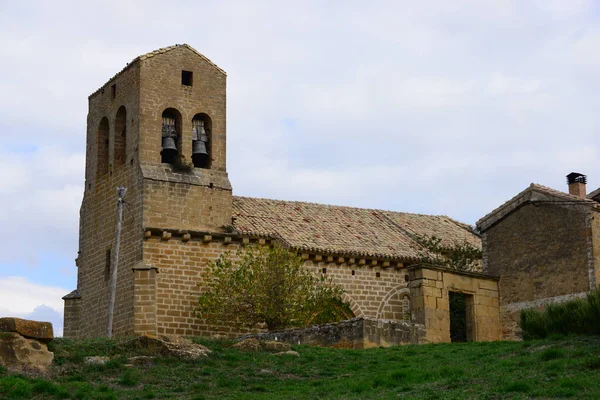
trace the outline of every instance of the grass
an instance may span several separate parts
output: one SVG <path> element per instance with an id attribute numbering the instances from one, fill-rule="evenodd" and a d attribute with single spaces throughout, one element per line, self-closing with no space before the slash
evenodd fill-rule
<path id="1" fill-rule="evenodd" d="M 302 356 L 273 356 L 267 353 L 247 353 L 229 348 L 231 342 L 194 339 L 215 351 L 209 358 L 193 361 L 184 361 L 162 357 L 137 365 L 130 366 L 126 358 L 135 352 L 107 339 L 79 340 L 57 339 L 50 344 L 55 356 L 55 363 L 45 378 L 15 374 L 0 367 L 0 399 L 292 399 L 386 399 L 390 398 L 425 399 L 496 399 L 553 398 L 600 399 L 600 337 L 568 337 L 522 342 L 443 344 L 355 350 L 293 346 Z M 82 359 L 92 355 L 112 357 L 111 361 L 103 365 L 86 365 Z"/>
<path id="2" fill-rule="evenodd" d="M 600 334 L 600 287 L 587 294 L 586 298 L 579 298 L 559 303 L 548 304 L 543 310 L 528 309 L 521 311 L 520 322 L 524 338 L 529 339 L 558 338 L 567 335 L 596 335 Z"/>

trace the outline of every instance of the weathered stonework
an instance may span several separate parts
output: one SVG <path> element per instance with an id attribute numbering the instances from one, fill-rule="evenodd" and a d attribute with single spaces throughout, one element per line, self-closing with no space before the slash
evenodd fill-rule
<path id="1" fill-rule="evenodd" d="M 584 296 L 590 290 L 596 287 L 600 263 L 600 215 L 593 200 L 571 195 L 534 184 L 477 223 L 482 232 L 484 272 L 498 277 L 501 322 L 503 339 L 520 339 L 519 321 L 521 310 L 528 308 L 541 309 L 547 304 Z"/>
<path id="2" fill-rule="evenodd" d="M 326 274 L 342 286 L 355 316 L 383 322 L 377 325 L 364 322 L 363 336 L 376 345 L 401 343 L 449 341 L 448 290 L 457 290 L 474 295 L 474 340 L 492 340 L 498 336 L 490 325 L 497 324 L 498 301 L 487 300 L 496 292 L 494 281 L 479 273 L 435 272 L 430 276 L 426 270 L 406 268 L 416 263 L 424 249 L 415 241 L 415 235 L 438 235 L 445 245 L 464 242 L 479 248 L 479 238 L 469 227 L 444 216 L 434 216 L 260 199 L 233 197 L 226 167 L 226 75 L 222 70 L 187 45 L 177 45 L 138 57 L 89 98 L 85 190 L 81 210 L 77 290 L 65 297 L 65 337 L 103 336 L 106 322 L 108 291 L 115 223 L 116 186 L 128 187 L 118 264 L 118 277 L 113 334 L 118 335 L 225 335 L 233 337 L 250 331 L 236 328 L 224 322 L 222 326 L 211 325 L 195 316 L 195 307 L 205 279 L 208 264 L 224 253 L 249 245 L 269 245 L 277 241 L 299 252 L 308 268 L 318 274 Z M 210 119 L 210 168 L 196 168 L 186 171 L 161 161 L 163 113 L 166 109 L 174 114 L 179 137 L 177 145 L 182 160 L 187 163 L 192 157 L 192 119 L 200 114 Z M 183 71 L 193 73 L 192 86 L 182 81 Z"/>
<path id="3" fill-rule="evenodd" d="M 449 292 L 461 293 L 469 296 L 470 302 L 467 306 L 467 341 L 492 341 L 500 339 L 499 303 L 497 279 L 490 277 L 432 268 L 415 268 L 411 270 L 410 285 L 412 304 L 413 321 L 424 324 L 426 332 L 425 338 L 427 342 L 435 343 L 440 342 L 450 342 L 450 313 Z"/>
<path id="4" fill-rule="evenodd" d="M 245 335 L 240 339 L 254 338 L 261 340 L 275 340 L 291 344 L 306 344 L 325 347 L 362 349 L 382 346 L 385 347 L 397 345 L 426 343 L 425 336 L 425 329 L 424 325 L 403 321 L 378 320 L 362 317 L 358 317 L 350 320 L 304 328 L 283 330 L 283 331 Z"/>

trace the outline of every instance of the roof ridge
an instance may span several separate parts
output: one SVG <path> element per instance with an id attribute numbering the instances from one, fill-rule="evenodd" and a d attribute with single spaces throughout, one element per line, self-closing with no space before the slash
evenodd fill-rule
<path id="1" fill-rule="evenodd" d="M 578 196 L 565 192 L 556 189 L 543 185 L 535 183 L 531 183 L 530 187 L 534 189 L 538 189 L 550 194 L 555 195 L 562 196 L 566 198 L 569 198 L 577 201 L 588 202 L 595 202 L 594 200 L 586 198 L 582 198 Z"/>
<path id="2" fill-rule="evenodd" d="M 147 53 L 140 55 L 136 57 L 131 61 L 123 68 L 108 80 L 99 88 L 88 96 L 88 98 L 94 95 L 103 89 L 106 85 L 124 72 L 136 63 L 136 62 L 145 60 L 154 56 L 168 52 L 177 48 L 184 47 L 188 49 L 193 52 L 214 67 L 225 76 L 227 75 L 225 71 L 205 56 L 188 44 L 184 43 L 182 44 L 177 44 L 157 49 Z"/>
<path id="3" fill-rule="evenodd" d="M 518 203 L 521 199 L 521 198 L 534 191 L 543 193 L 547 195 L 559 197 L 577 202 L 588 203 L 597 203 L 594 200 L 586 198 L 581 198 L 572 194 L 560 191 L 544 185 L 532 182 L 529 186 L 495 208 L 477 221 L 475 225 L 481 229 L 487 229 L 484 225 L 502 210 L 510 206 L 514 203 Z M 530 200 L 525 200 L 515 206 L 516 208 Z M 498 219 L 504 219 L 503 215 Z"/>
<path id="4" fill-rule="evenodd" d="M 453 221 L 458 222 L 452 218 L 446 215 L 438 214 L 432 214 L 414 213 L 398 211 L 380 209 L 376 208 L 370 208 L 350 206 L 331 204 L 312 202 L 306 201 L 286 200 L 274 199 L 258 197 L 254 197 L 234 195 L 234 199 L 237 198 L 255 200 L 260 200 L 286 203 L 311 205 L 323 207 L 332 207 L 345 209 L 349 209 L 370 211 L 374 211 L 384 213 L 394 213 L 406 215 L 410 215 L 430 217 L 441 217 L 446 218 Z"/>

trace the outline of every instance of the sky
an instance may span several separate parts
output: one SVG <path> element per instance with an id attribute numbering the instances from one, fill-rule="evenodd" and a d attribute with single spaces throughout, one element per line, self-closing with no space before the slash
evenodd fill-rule
<path id="1" fill-rule="evenodd" d="M 498 1 L 324 1 L 166 1 L 143 0 L 65 1 L 0 1 L 0 280 L 0 315 L 52 321 L 57 335 L 62 334 L 62 296 L 76 288 L 79 208 L 83 194 L 87 97 L 138 55 L 174 44 L 188 43 L 227 72 L 227 166 L 235 195 L 315 202 L 427 214 L 441 214 L 471 224 L 534 182 L 567 191 L 565 175 L 573 171 L 588 174 L 588 191 L 600 187 L 600 3 L 582 0 Z"/>

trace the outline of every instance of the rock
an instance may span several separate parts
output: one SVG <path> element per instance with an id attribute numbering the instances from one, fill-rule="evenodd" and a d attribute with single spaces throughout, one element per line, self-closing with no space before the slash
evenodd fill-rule
<path id="1" fill-rule="evenodd" d="M 127 360 L 129 364 L 134 365 L 148 365 L 152 363 L 154 359 L 154 357 L 148 356 L 135 356 L 131 357 L 128 357 Z"/>
<path id="2" fill-rule="evenodd" d="M 0 332 L 13 332 L 25 337 L 38 340 L 46 343 L 51 341 L 54 337 L 52 324 L 48 322 L 41 322 L 11 317 L 0 318 Z"/>
<path id="3" fill-rule="evenodd" d="M 109 361 L 110 359 L 109 357 L 93 356 L 89 356 L 84 359 L 84 363 L 90 365 L 103 365 Z"/>
<path id="4" fill-rule="evenodd" d="M 259 370 L 259 373 L 262 374 L 266 374 L 271 375 L 275 374 L 275 372 L 271 370 L 267 369 L 263 369 Z"/>
<path id="5" fill-rule="evenodd" d="M 252 338 L 250 338 L 241 341 L 233 345 L 232 348 L 245 351 L 256 352 L 261 350 L 261 346 L 260 342 L 256 339 Z"/>
<path id="6" fill-rule="evenodd" d="M 281 352 L 289 351 L 291 348 L 290 344 L 284 342 L 274 341 L 263 341 L 265 342 L 261 342 L 264 349 L 268 351 Z"/>
<path id="7" fill-rule="evenodd" d="M 282 356 L 287 355 L 291 356 L 298 357 L 300 356 L 298 352 L 291 350 L 287 350 L 289 351 L 274 353 L 271 355 L 276 356 Z"/>
<path id="8" fill-rule="evenodd" d="M 143 349 L 153 354 L 158 354 L 167 357 L 173 357 L 185 359 L 197 359 L 203 357 L 207 357 L 212 351 L 202 345 L 193 343 L 192 341 L 179 337 L 155 337 L 144 335 L 120 344 L 126 349 Z"/>
<path id="9" fill-rule="evenodd" d="M 15 332 L 0 332 L 0 364 L 8 368 L 22 370 L 33 368 L 44 372 L 51 364 L 55 355 L 49 351 L 46 344 L 34 339 L 26 338 Z"/>

